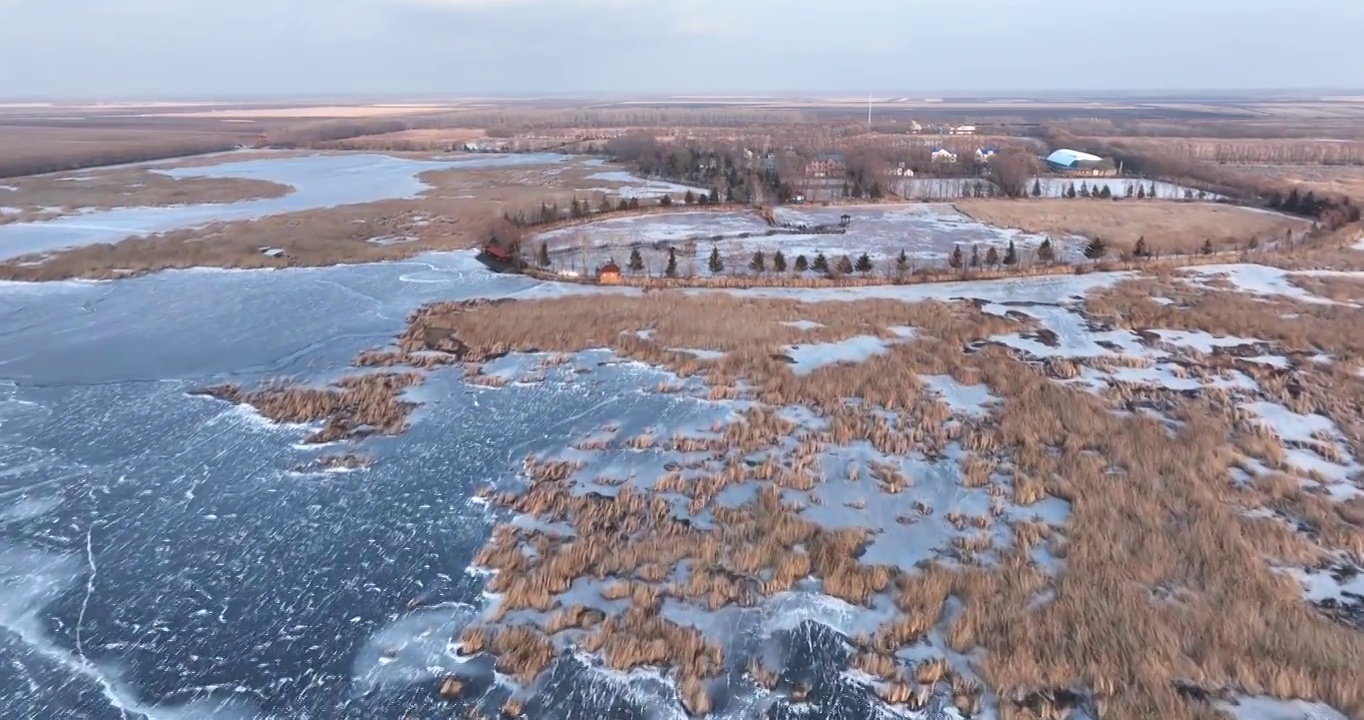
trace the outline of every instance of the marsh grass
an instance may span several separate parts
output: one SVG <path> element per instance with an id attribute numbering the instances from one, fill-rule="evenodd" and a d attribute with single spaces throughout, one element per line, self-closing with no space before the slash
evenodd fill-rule
<path id="1" fill-rule="evenodd" d="M 1364 711 L 1357 670 L 1364 661 L 1364 642 L 1304 603 L 1294 583 L 1269 571 L 1266 557 L 1289 563 L 1323 557 L 1317 541 L 1334 548 L 1358 547 L 1357 504 L 1336 505 L 1290 485 L 1239 491 L 1229 479 L 1239 435 L 1251 435 L 1225 392 L 1161 395 L 1183 425 L 1174 430 L 1146 414 L 1115 414 L 1110 399 L 1055 383 L 1043 365 L 1024 363 L 996 345 L 964 353 L 975 341 L 1027 325 L 981 313 L 968 303 L 819 303 L 657 293 L 638 297 L 589 297 L 465 306 L 422 314 L 420 321 L 488 353 L 533 349 L 564 354 L 601 346 L 723 387 L 746 386 L 761 404 L 724 430 L 719 444 L 673 437 L 672 446 L 706 447 L 717 454 L 696 479 L 666 476 L 652 492 L 622 487 L 613 498 L 573 495 L 573 466 L 532 463 L 526 492 L 496 494 L 493 501 L 514 511 L 574 525 L 573 542 L 503 527 L 478 558 L 497 571 L 489 588 L 503 594 L 497 615 L 515 607 L 556 611 L 555 596 L 579 576 L 617 580 L 606 595 L 631 601 L 630 612 L 607 621 L 612 639 L 589 642 L 619 667 L 648 662 L 675 668 L 691 709 L 699 711 L 715 660 L 699 637 L 664 644 L 671 631 L 651 609 L 667 596 L 709 607 L 756 604 L 808 574 L 821 579 L 824 592 L 856 604 L 890 593 L 901 615 L 857 644 L 867 653 L 890 655 L 941 623 L 949 596 L 962 602 L 945 635 L 954 651 L 981 650 L 978 671 L 1009 717 L 1045 717 L 1065 710 L 1058 688 L 1084 686 L 1107 717 L 1214 717 L 1215 710 L 1180 693 L 1176 680 L 1256 694 L 1320 699 L 1354 716 Z M 1009 461 L 1013 500 L 1022 507 L 1050 495 L 1070 502 L 1071 519 L 1061 528 L 1022 519 L 1010 523 L 1013 542 L 994 561 L 951 568 L 931 563 L 911 573 L 854 560 L 871 536 L 862 529 L 830 531 L 802 518 L 799 505 L 783 501 L 776 489 L 829 482 L 801 463 L 820 447 L 866 441 L 888 453 L 939 452 L 954 441 L 969 451 L 963 477 L 988 486 L 1001 458 Z M 1258 337 L 1298 350 L 1353 352 L 1359 336 L 1342 308 L 1281 306 L 1307 312 L 1308 322 L 1276 322 L 1272 304 L 1157 279 L 1124 284 L 1087 302 L 1090 315 L 1123 327 L 1183 327 Z M 784 344 L 834 341 L 895 325 L 916 326 L 920 338 L 857 364 L 829 366 L 799 377 L 771 352 Z M 1271 396 L 1335 418 L 1347 437 L 1360 437 L 1347 411 L 1361 406 L 1328 368 L 1302 371 L 1294 390 L 1277 390 L 1268 367 L 1257 372 Z M 1002 401 L 987 418 L 947 425 L 947 407 L 925 394 L 920 374 L 947 374 L 969 383 L 984 382 Z M 703 531 L 676 522 L 662 491 L 681 493 L 716 512 L 718 531 Z M 1264 502 L 1308 518 L 1323 531 L 1311 540 L 1269 518 L 1248 518 L 1243 511 Z M 999 520 L 958 515 L 960 550 L 970 555 L 991 547 L 981 530 Z M 798 430 L 765 408 L 802 404 L 830 422 L 826 430 Z M 715 508 L 710 501 L 726 486 L 758 480 L 759 497 L 740 508 Z M 723 458 L 767 449 L 784 458 L 766 466 L 734 465 Z M 725 357 L 705 364 L 669 351 L 668 346 L 723 350 Z M 1065 571 L 1051 575 L 1031 558 L 1038 547 L 1065 561 Z M 913 492 L 912 477 L 902 486 L 884 467 L 871 466 L 886 491 Z M 669 570 L 686 559 L 692 566 L 687 582 L 671 582 Z M 1178 603 L 1152 600 L 1157 587 L 1180 588 Z M 888 698 L 909 703 L 916 693 L 892 684 Z M 804 319 L 824 324 L 800 332 L 779 322 Z M 1151 304 L 1153 291 L 1171 296 L 1184 307 Z M 527 543 L 538 548 L 534 562 L 518 549 Z M 899 412 L 894 424 L 871 408 Z M 646 326 L 655 331 L 648 341 L 632 333 Z M 408 328 L 407 338 L 426 337 L 425 328 Z M 1214 353 L 1208 363 L 1238 362 Z M 1267 435 L 1249 444 L 1274 445 Z"/>
<path id="2" fill-rule="evenodd" d="M 305 438 L 306 443 L 323 444 L 340 440 L 359 439 L 371 434 L 398 434 L 407 429 L 407 417 L 417 405 L 400 399 L 401 391 L 424 381 L 424 376 L 416 372 L 399 373 L 373 373 L 344 377 L 331 386 L 314 387 L 283 380 L 272 381 L 255 390 L 247 390 L 232 384 L 207 387 L 197 392 L 236 404 L 247 404 L 272 421 L 284 423 L 322 423 L 322 428 Z"/>

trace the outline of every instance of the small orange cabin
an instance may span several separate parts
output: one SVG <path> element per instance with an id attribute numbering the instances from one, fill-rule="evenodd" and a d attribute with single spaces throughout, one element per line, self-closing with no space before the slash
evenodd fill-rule
<path id="1" fill-rule="evenodd" d="M 613 261 L 609 261 L 597 270 L 597 281 L 601 284 L 619 284 L 621 281 L 621 268 Z"/>

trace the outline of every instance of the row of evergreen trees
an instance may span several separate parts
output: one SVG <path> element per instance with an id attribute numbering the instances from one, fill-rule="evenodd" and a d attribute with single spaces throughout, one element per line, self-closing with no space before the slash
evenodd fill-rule
<path id="1" fill-rule="evenodd" d="M 568 209 L 568 216 L 572 219 L 582 219 L 593 215 L 619 211 L 637 210 L 649 206 L 637 197 L 621 197 L 614 204 L 604 195 L 594 209 L 590 201 L 573 198 Z M 521 212 L 514 214 L 504 213 L 504 218 L 519 227 L 535 227 L 549 224 L 562 219 L 563 212 L 558 204 L 542 202 L 538 211 L 529 213 Z M 721 203 L 721 196 L 717 188 L 712 187 L 708 193 L 687 190 L 680 200 L 681 204 L 687 206 L 705 206 Z M 665 194 L 652 204 L 661 207 L 669 207 L 679 203 L 671 195 Z M 725 202 L 735 202 L 735 198 L 731 195 L 725 198 Z"/>
<path id="2" fill-rule="evenodd" d="M 1059 195 L 1071 199 L 1079 197 L 1085 198 L 1108 199 L 1118 197 L 1107 183 L 1101 185 L 1097 182 L 1091 187 L 1087 181 L 1082 181 L 1078 188 L 1074 182 L 1069 183 Z M 1157 188 L 1154 182 L 1150 183 L 1149 188 L 1146 184 L 1128 182 L 1123 192 L 1123 197 L 1131 199 L 1158 199 Z M 1206 199 L 1207 195 L 1204 191 L 1196 191 L 1185 187 L 1182 192 L 1185 200 Z M 1030 194 L 1034 198 L 1043 196 L 1043 190 L 1039 179 L 1034 179 Z"/>
<path id="3" fill-rule="evenodd" d="M 865 276 L 875 270 L 875 264 L 865 251 L 855 259 L 845 254 L 832 261 L 821 251 L 811 260 L 801 253 L 792 262 L 780 249 L 770 255 L 760 250 L 754 252 L 747 264 L 748 269 L 756 273 L 774 272 L 779 274 L 788 272 L 805 273 L 810 271 L 832 277 L 857 273 Z M 1011 268 L 1019 263 L 1019 256 L 1014 244 L 1012 240 L 1002 254 L 991 246 L 982 257 L 979 246 L 973 246 L 969 262 L 960 246 L 955 247 L 947 263 L 954 269 L 1006 266 Z M 713 246 L 706 265 L 711 274 L 718 275 L 725 271 L 727 265 L 717 246 Z M 1055 251 L 1050 239 L 1044 239 L 1037 249 L 1037 260 L 1049 264 L 1055 262 Z M 639 249 L 633 248 L 625 269 L 637 275 L 645 270 L 645 264 Z M 908 253 L 902 249 L 894 264 L 894 271 L 901 275 L 911 272 L 913 268 Z M 676 249 L 669 246 L 664 277 L 678 278 Z M 1107 252 L 1103 240 L 1095 239 L 1086 250 L 1086 255 L 1098 260 Z M 549 267 L 550 261 L 546 246 L 541 244 L 538 263 L 543 267 Z"/>

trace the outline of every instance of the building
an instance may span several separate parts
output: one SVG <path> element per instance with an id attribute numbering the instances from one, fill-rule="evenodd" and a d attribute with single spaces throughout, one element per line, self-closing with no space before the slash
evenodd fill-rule
<path id="1" fill-rule="evenodd" d="M 612 260 L 608 260 L 608 262 L 597 270 L 597 280 L 599 284 L 619 284 L 621 281 L 621 268 Z"/>
<path id="2" fill-rule="evenodd" d="M 1068 149 L 1058 149 L 1045 158 L 1045 163 L 1052 172 L 1073 176 L 1083 176 L 1102 177 L 1116 175 L 1116 170 L 1112 162 L 1096 155 Z"/>
<path id="3" fill-rule="evenodd" d="M 954 127 L 949 130 L 949 134 L 954 135 L 974 135 L 976 132 L 976 127 L 973 125 L 963 125 Z"/>
<path id="4" fill-rule="evenodd" d="M 933 162 L 946 163 L 953 163 L 957 162 L 958 158 L 957 154 L 950 151 L 944 148 L 937 147 L 932 150 L 930 157 Z"/>
<path id="5" fill-rule="evenodd" d="M 846 166 L 841 158 L 834 156 L 822 156 L 807 163 L 805 169 L 805 176 L 811 178 L 840 177 L 846 176 Z"/>
<path id="6" fill-rule="evenodd" d="M 975 151 L 975 158 L 977 162 L 988 162 L 994 158 L 997 154 L 997 148 L 990 146 L 982 148 L 977 148 Z"/>

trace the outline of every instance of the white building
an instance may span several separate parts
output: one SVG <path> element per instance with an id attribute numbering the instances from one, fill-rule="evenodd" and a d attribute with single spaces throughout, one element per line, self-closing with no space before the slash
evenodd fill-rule
<path id="1" fill-rule="evenodd" d="M 953 163 L 957 162 L 958 158 L 957 154 L 950 151 L 944 148 L 935 148 L 930 155 L 933 162 L 948 163 Z"/>
<path id="2" fill-rule="evenodd" d="M 953 127 L 949 132 L 950 135 L 974 135 L 976 132 L 976 127 L 973 125 L 964 125 Z"/>

